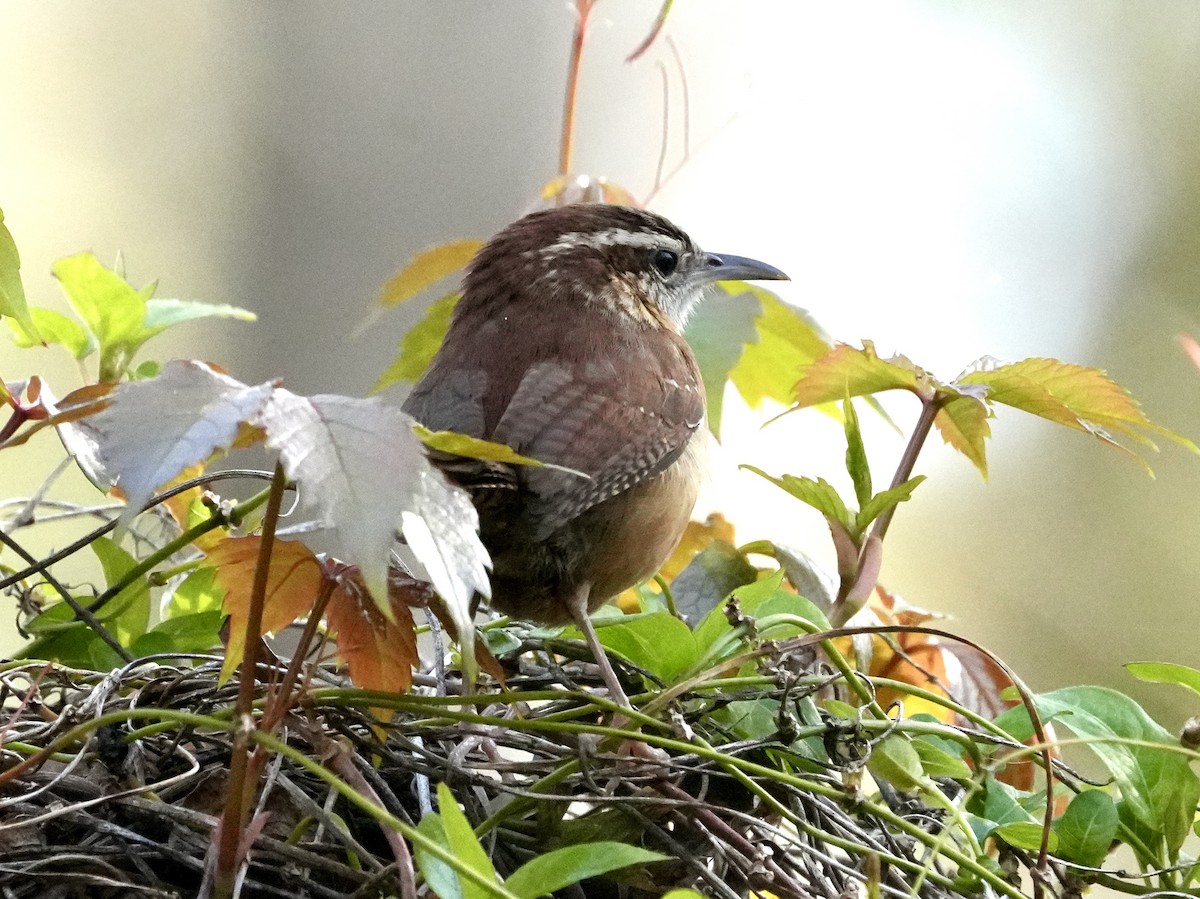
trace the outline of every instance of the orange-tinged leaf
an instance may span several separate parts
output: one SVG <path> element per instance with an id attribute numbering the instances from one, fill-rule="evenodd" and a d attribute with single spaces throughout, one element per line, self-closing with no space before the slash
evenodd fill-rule
<path id="1" fill-rule="evenodd" d="M 414 297 L 444 278 L 464 267 L 470 261 L 483 245 L 483 241 L 476 239 L 466 239 L 433 246 L 418 253 L 386 283 L 379 298 L 381 304 L 388 307 L 397 305 Z"/>
<path id="2" fill-rule="evenodd" d="M 353 581 L 344 581 L 331 593 L 326 610 L 326 620 L 335 637 L 337 656 L 347 665 L 352 681 L 362 689 L 401 693 L 409 690 L 412 680 L 412 669 L 419 659 L 414 622 L 410 607 L 402 602 L 391 602 L 392 621 L 387 619 L 365 591 L 356 588 Z"/>
<path id="3" fill-rule="evenodd" d="M 844 398 L 893 389 L 905 389 L 920 395 L 931 392 L 935 385 L 931 377 L 904 357 L 896 356 L 886 360 L 879 357 L 868 340 L 861 349 L 840 343 L 822 357 L 803 367 L 794 391 L 794 398 L 798 407 L 802 408 L 832 402 L 841 402 Z"/>
<path id="4" fill-rule="evenodd" d="M 986 404 L 973 396 L 963 395 L 954 399 L 938 410 L 934 422 L 944 441 L 969 459 L 986 479 L 988 473 L 985 443 L 990 434 L 988 419 L 991 414 Z"/>
<path id="5" fill-rule="evenodd" d="M 310 610 L 318 595 L 323 581 L 323 573 L 320 564 L 310 549 L 301 542 L 276 539 L 273 545 L 262 615 L 262 633 L 270 633 L 287 626 Z M 223 609 L 229 617 L 229 638 L 220 681 L 225 682 L 242 659 L 247 639 L 246 627 L 250 601 L 262 538 L 257 536 L 226 538 L 207 553 L 206 564 L 214 568 L 217 585 L 225 591 Z M 251 639 L 257 639 L 263 635 L 256 634 Z"/>

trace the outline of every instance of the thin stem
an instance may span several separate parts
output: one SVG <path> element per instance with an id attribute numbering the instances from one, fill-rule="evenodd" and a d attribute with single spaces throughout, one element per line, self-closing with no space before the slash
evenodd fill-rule
<path id="1" fill-rule="evenodd" d="M 942 407 L 943 403 L 936 395 L 928 398 L 922 398 L 922 407 L 921 412 L 894 475 L 889 489 L 897 487 L 911 478 L 918 456 L 926 441 L 934 423 L 937 414 Z M 876 519 L 872 531 L 872 535 L 882 542 L 897 507 L 894 505 Z"/>
<path id="2" fill-rule="evenodd" d="M 252 767 L 250 758 L 255 728 L 253 716 L 256 691 L 256 675 L 259 647 L 261 640 L 262 612 L 267 590 L 274 539 L 287 482 L 282 466 L 277 462 L 269 492 L 246 624 L 246 632 L 236 707 L 235 739 L 230 761 L 229 800 L 220 822 L 214 889 L 218 897 L 232 896 L 236 880 L 241 838 L 245 831 L 246 819 L 255 780 L 249 776 Z"/>
<path id="3" fill-rule="evenodd" d="M 560 175 L 566 177 L 571 173 L 572 165 L 574 121 L 578 90 L 578 83 L 582 53 L 586 36 L 587 22 L 594 0 L 576 0 L 577 18 L 572 44 L 564 106 L 560 151 Z"/>

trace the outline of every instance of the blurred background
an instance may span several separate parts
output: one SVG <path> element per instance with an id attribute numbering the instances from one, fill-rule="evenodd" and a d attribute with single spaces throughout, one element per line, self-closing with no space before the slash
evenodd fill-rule
<path id="1" fill-rule="evenodd" d="M 643 200 L 654 191 L 660 152 L 675 173 L 650 202 L 710 249 L 758 256 L 792 274 L 780 296 L 811 311 L 836 339 L 873 339 L 882 354 L 901 352 L 947 380 L 984 354 L 1008 360 L 1045 355 L 1103 368 L 1140 398 L 1152 420 L 1200 438 L 1200 375 L 1175 342 L 1178 334 L 1200 332 L 1200 6 L 1184 0 L 1132 4 L 1111 0 L 838 3 L 696 0 L 675 4 L 662 39 L 632 65 L 624 61 L 650 29 L 659 5 L 641 0 L 600 0 L 583 54 L 573 170 L 610 179 Z M 402 2 L 380 5 L 115 0 L 7 5 L 0 16 L 0 205 L 20 249 L 30 303 L 62 306 L 49 270 L 54 259 L 89 248 L 109 262 L 122 252 L 131 282 L 161 281 L 158 295 L 249 306 L 260 321 L 191 324 L 149 345 L 152 357 L 204 356 L 248 383 L 281 376 L 293 392 L 363 394 L 390 361 L 421 304 L 391 312 L 357 335 L 385 281 L 419 249 L 454 238 L 487 236 L 535 205 L 540 187 L 556 174 L 574 6 L 557 0 L 516 4 Z M 933 438 L 917 469 L 930 476 L 890 530 L 882 580 L 915 604 L 950 614 L 949 628 L 980 640 L 1016 667 L 1036 689 L 1095 682 L 1133 693 L 1171 728 L 1198 710 L 1169 688 L 1141 687 L 1119 666 L 1143 658 L 1199 665 L 1196 559 L 1200 460 L 1171 445 L 1150 461 L 1158 477 L 1083 436 L 1012 412 L 993 422 L 989 481 Z M 735 466 L 738 462 L 841 481 L 841 426 L 810 411 L 759 429 L 766 415 L 728 404 L 722 460 L 705 504 L 734 518 L 740 541 L 772 536 L 830 560 L 820 519 Z M 7 381 L 41 372 L 61 396 L 80 382 L 61 348 L 19 352 L 0 337 L 0 372 Z M 4 457 L 1 495 L 29 495 L 60 456 L 50 437 Z M 863 416 L 877 482 L 888 481 L 904 441 L 868 413 Z M 901 396 L 886 406 L 902 427 L 913 422 L 915 402 Z"/>

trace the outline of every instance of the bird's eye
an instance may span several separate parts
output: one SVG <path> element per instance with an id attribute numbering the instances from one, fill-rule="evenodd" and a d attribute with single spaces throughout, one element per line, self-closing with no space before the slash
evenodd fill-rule
<path id="1" fill-rule="evenodd" d="M 670 276 L 676 269 L 679 262 L 679 255 L 673 251 L 665 249 L 658 249 L 652 255 L 651 262 L 655 269 L 663 276 Z"/>

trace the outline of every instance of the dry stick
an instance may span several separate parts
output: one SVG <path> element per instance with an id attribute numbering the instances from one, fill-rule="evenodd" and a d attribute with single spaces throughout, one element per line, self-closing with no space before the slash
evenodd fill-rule
<path id="1" fill-rule="evenodd" d="M 248 775 L 250 771 L 251 732 L 254 728 L 253 712 L 258 654 L 261 637 L 262 611 L 265 598 L 275 534 L 287 480 L 281 464 L 276 463 L 262 529 L 262 535 L 247 618 L 245 647 L 240 669 L 240 679 L 235 715 L 238 721 L 230 764 L 229 800 L 219 826 L 219 841 L 215 869 L 214 892 L 219 897 L 231 897 L 236 879 L 240 842 L 246 821 L 246 815 L 254 782 Z"/>

